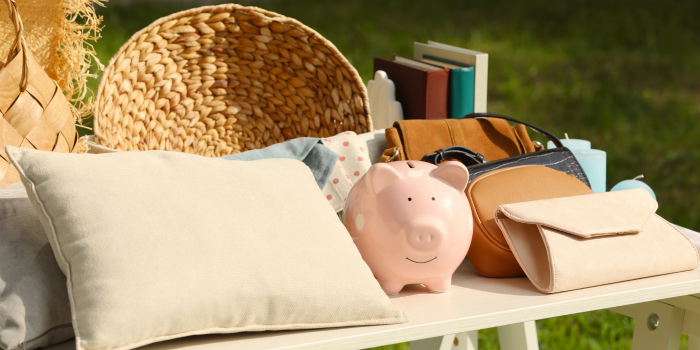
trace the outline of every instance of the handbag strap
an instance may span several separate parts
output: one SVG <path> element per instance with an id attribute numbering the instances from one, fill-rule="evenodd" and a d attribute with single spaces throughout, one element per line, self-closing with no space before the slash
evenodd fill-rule
<path id="1" fill-rule="evenodd" d="M 21 52 L 23 56 L 23 73 L 20 86 L 22 93 L 26 90 L 28 83 L 28 73 L 27 50 L 26 42 L 23 36 L 23 25 L 15 0 L 5 0 L 7 6 L 9 10 L 10 18 L 14 25 L 16 30 L 16 38 L 9 50 L 7 59 L 5 63 L 8 64 L 15 56 Z"/>
<path id="2" fill-rule="evenodd" d="M 545 130 L 528 123 L 507 116 L 491 113 L 473 113 L 465 116 L 464 119 L 483 119 L 488 117 L 502 119 L 513 122 L 525 125 L 526 126 L 544 136 L 550 140 L 558 147 L 564 147 L 560 140 L 556 136 L 549 132 Z"/>
<path id="3" fill-rule="evenodd" d="M 421 160 L 436 165 L 446 160 L 457 160 L 467 166 L 486 163 L 486 160 L 484 156 L 468 148 L 461 146 L 452 146 L 438 150 L 436 152 L 425 155 Z"/>

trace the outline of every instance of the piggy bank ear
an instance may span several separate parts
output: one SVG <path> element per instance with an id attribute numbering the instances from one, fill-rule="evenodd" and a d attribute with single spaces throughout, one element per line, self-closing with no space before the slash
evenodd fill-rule
<path id="1" fill-rule="evenodd" d="M 377 163 L 370 168 L 367 174 L 367 187 L 370 195 L 374 196 L 390 185 L 393 182 L 401 179 L 401 175 L 391 166 L 385 163 Z"/>
<path id="2" fill-rule="evenodd" d="M 461 192 L 464 192 L 467 186 L 469 179 L 469 173 L 466 167 L 462 163 L 455 161 L 448 161 L 439 166 L 438 168 L 434 169 L 430 172 L 430 176 L 439 180 L 447 184 Z"/>

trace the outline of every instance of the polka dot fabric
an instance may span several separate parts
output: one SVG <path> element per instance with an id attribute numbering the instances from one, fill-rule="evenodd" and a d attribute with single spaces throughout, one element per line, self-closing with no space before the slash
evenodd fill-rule
<path id="1" fill-rule="evenodd" d="M 344 132 L 337 135 L 322 139 L 324 145 L 336 153 L 340 156 L 329 179 L 324 188 L 323 192 L 329 202 L 337 212 L 342 211 L 348 194 L 353 185 L 367 172 L 371 165 L 366 142 L 353 132 Z"/>

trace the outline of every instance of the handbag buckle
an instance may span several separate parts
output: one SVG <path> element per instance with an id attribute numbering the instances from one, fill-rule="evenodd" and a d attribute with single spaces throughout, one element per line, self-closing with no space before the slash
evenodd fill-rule
<path id="1" fill-rule="evenodd" d="M 392 161 L 399 155 L 399 151 L 398 148 L 397 148 L 394 153 L 388 160 L 387 162 L 391 162 Z"/>
<path id="2" fill-rule="evenodd" d="M 537 141 L 533 141 L 533 144 L 536 151 L 544 150 L 545 149 L 543 144 L 541 142 Z"/>

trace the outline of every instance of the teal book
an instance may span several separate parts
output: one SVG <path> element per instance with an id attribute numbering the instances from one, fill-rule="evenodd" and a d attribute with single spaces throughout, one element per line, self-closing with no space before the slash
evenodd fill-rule
<path id="1" fill-rule="evenodd" d="M 450 70 L 449 93 L 450 102 L 449 118 L 461 118 L 474 112 L 474 85 L 475 71 L 474 67 L 466 67 L 462 68 L 451 68 Z"/>
<path id="2" fill-rule="evenodd" d="M 425 55 L 422 61 L 429 63 L 445 67 L 450 69 L 448 88 L 448 118 L 461 118 L 474 112 L 475 76 L 475 68 L 472 66 L 460 65 L 441 59 Z"/>

